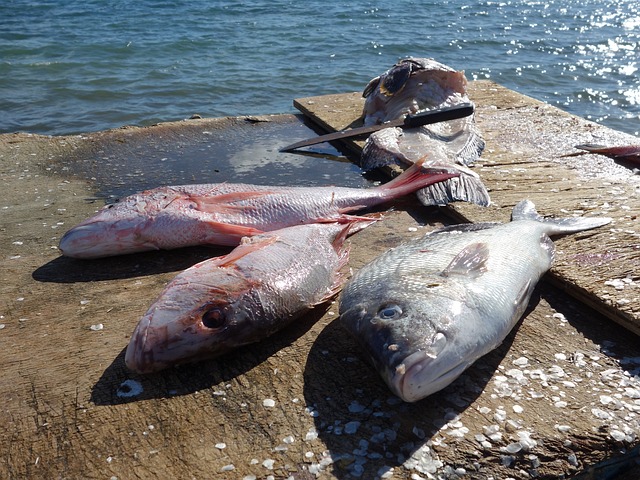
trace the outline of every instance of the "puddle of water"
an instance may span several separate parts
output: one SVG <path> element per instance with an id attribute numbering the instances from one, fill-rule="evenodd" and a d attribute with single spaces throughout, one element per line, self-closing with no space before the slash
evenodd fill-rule
<path id="1" fill-rule="evenodd" d="M 318 135 L 303 123 L 299 116 L 283 115 L 266 122 L 251 122 L 236 118 L 213 128 L 198 122 L 179 126 L 132 130 L 130 134 L 101 137 L 94 141 L 91 152 L 80 152 L 76 158 L 68 160 L 68 166 L 74 175 L 93 181 L 97 195 L 110 202 L 129 194 L 163 185 L 230 182 L 269 185 L 297 185 L 304 186 L 335 185 L 365 188 L 380 177 L 362 176 L 361 169 L 329 144 L 320 144 L 311 148 L 315 155 L 305 155 L 298 153 L 281 153 L 278 149 L 296 141 Z"/>

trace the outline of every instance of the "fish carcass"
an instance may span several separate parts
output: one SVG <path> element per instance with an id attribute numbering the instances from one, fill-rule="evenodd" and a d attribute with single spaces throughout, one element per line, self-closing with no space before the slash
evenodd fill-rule
<path id="1" fill-rule="evenodd" d="M 425 155 L 429 157 L 429 164 L 455 168 L 460 172 L 460 176 L 420 190 L 417 195 L 424 205 L 443 205 L 456 200 L 462 200 L 485 206 L 490 202 L 489 195 L 478 175 L 467 167 L 479 158 L 485 144 L 475 123 L 474 115 L 462 118 L 406 130 L 396 127 L 383 129 L 370 135 L 365 144 L 361 159 L 361 167 L 366 170 L 388 165 L 410 165 Z M 466 88 L 467 82 L 464 72 L 455 70 L 432 59 L 422 58 L 408 58 L 400 61 L 385 73 L 371 80 L 362 93 L 366 99 L 363 112 L 365 125 L 375 125 L 421 111 L 469 103 Z"/>
<path id="2" fill-rule="evenodd" d="M 61 239 L 59 247 L 63 255 L 76 258 L 96 258 L 150 250 L 169 249 L 198 245 L 237 245 L 242 238 L 295 225 L 331 221 L 347 222 L 355 218 L 349 213 L 379 204 L 411 193 L 422 187 L 457 176 L 458 172 L 449 172 L 443 167 L 424 167 L 421 160 L 412 168 L 390 181 L 378 187 L 366 189 L 342 187 L 282 187 L 224 183 L 161 187 L 129 196 L 114 204 L 106 206 L 95 215 L 69 230 Z"/>
<path id="3" fill-rule="evenodd" d="M 344 287 L 340 302 L 340 321 L 362 347 L 393 392 L 407 402 L 414 402 L 446 387 L 477 359 L 494 349 L 502 342 L 524 313 L 533 290 L 540 277 L 550 268 L 554 258 L 554 245 L 548 236 L 566 234 L 599 227 L 610 222 L 610 218 L 570 218 L 550 219 L 539 217 L 532 202 L 524 200 L 514 207 L 511 222 L 506 224 L 493 223 L 457 225 L 443 228 L 390 250 L 363 267 Z"/>
<path id="4" fill-rule="evenodd" d="M 139 373 L 147 373 L 163 369 L 172 365 L 218 356 L 240 346 L 261 340 L 281 329 L 316 305 L 325 302 L 338 292 L 344 280 L 339 271 L 348 261 L 348 249 L 343 245 L 346 236 L 369 225 L 374 219 L 364 217 L 348 224 L 324 223 L 296 226 L 247 238 L 228 255 L 203 261 L 182 272 L 171 281 L 141 319 L 132 336 L 124 357 L 127 367 Z"/>

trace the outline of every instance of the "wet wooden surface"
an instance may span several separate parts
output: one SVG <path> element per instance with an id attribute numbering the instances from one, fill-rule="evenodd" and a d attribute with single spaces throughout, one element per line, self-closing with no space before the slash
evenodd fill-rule
<path id="1" fill-rule="evenodd" d="M 337 304 L 327 304 L 272 338 L 219 359 L 183 366 L 146 377 L 130 373 L 123 364 L 124 350 L 137 321 L 164 286 L 179 270 L 221 251 L 203 248 L 148 253 L 93 262 L 61 258 L 55 246 L 66 229 L 92 214 L 99 205 L 86 199 L 95 196 L 90 180 L 66 175 L 63 167 L 80 158 L 93 162 L 98 134 L 53 138 L 19 134 L 0 136 L 0 184 L 3 190 L 0 245 L 0 361 L 4 369 L 0 381 L 0 478 L 124 479 L 135 478 L 295 479 L 328 478 L 562 478 L 587 472 L 601 461 L 637 452 L 640 432 L 640 356 L 637 337 L 547 282 L 540 285 L 522 322 L 499 348 L 479 361 L 448 388 L 414 405 L 400 403 L 360 355 L 357 347 L 336 322 Z M 488 147 L 477 169 L 489 185 L 496 205 L 484 210 L 458 204 L 455 210 L 469 219 L 506 218 L 510 206 L 522 197 L 523 179 L 529 177 L 527 193 L 545 214 L 579 211 L 614 216 L 616 225 L 597 234 L 600 244 L 578 252 L 568 238 L 559 241 L 558 271 L 578 272 L 588 267 L 605 306 L 620 298 L 617 283 L 603 284 L 600 279 L 625 275 L 621 292 L 631 300 L 625 311 L 637 309 L 636 268 L 608 270 L 607 262 L 623 256 L 638 262 L 630 246 L 638 243 L 634 228 L 637 180 L 624 168 L 605 173 L 580 169 L 585 156 L 570 160 L 574 166 L 563 166 L 556 154 L 570 152 L 576 135 L 582 142 L 602 134 L 619 136 L 491 84 L 472 84 L 472 99 L 478 104 L 478 119 Z M 436 208 L 425 208 L 409 197 L 378 223 L 350 238 L 353 271 L 390 247 L 451 221 Z M 111 131 L 105 140 L 134 146 L 142 139 L 197 128 L 212 130 L 210 122 Z M 589 265 L 580 268 L 564 266 L 580 261 Z M 580 193 L 580 199 L 566 194 L 566 188 Z M 598 158 L 603 171 L 611 160 Z M 594 237 L 585 233 L 579 244 Z M 163 169 L 160 161 L 148 168 Z"/>

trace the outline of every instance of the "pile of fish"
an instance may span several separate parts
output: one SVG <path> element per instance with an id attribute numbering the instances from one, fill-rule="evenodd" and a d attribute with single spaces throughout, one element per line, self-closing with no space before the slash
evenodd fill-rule
<path id="1" fill-rule="evenodd" d="M 454 201 L 466 201 L 485 206 L 490 203 L 489 195 L 478 175 L 467 167 L 472 164 L 480 157 L 485 145 L 475 123 L 475 117 L 470 116 L 408 130 L 395 127 L 382 129 L 370 135 L 365 144 L 361 159 L 361 167 L 366 170 L 388 165 L 410 165 L 427 154 L 430 166 L 441 166 L 458 171 L 460 176 L 425 188 L 418 192 L 418 197 L 424 205 L 445 205 Z M 466 89 L 467 81 L 463 72 L 455 70 L 432 59 L 410 58 L 399 61 L 386 72 L 370 81 L 362 94 L 366 99 L 363 113 L 365 125 L 379 124 L 420 111 L 431 110 L 445 106 L 454 106 L 469 103 Z"/>
<path id="2" fill-rule="evenodd" d="M 83 259 L 197 245 L 226 245 L 235 247 L 229 254 L 201 262 L 176 275 L 140 320 L 126 349 L 125 362 L 129 369 L 146 374 L 178 364 L 221 355 L 237 347 L 266 338 L 341 291 L 346 280 L 340 272 L 349 259 L 344 239 L 381 218 L 353 213 L 415 192 L 424 205 L 443 205 L 458 199 L 488 206 L 489 196 L 478 175 L 468 168 L 481 154 L 484 144 L 472 116 L 410 130 L 384 128 L 368 137 L 361 160 L 365 170 L 388 164 L 405 165 L 406 171 L 387 183 L 369 190 L 338 187 L 278 187 L 228 183 L 160 187 L 126 197 L 66 232 L 58 246 L 65 256 Z M 340 301 L 341 323 L 352 333 L 394 393 L 407 402 L 416 401 L 447 386 L 480 356 L 496 347 L 518 321 L 540 276 L 551 267 L 555 250 L 548 235 L 565 234 L 603 226 L 610 219 L 576 218 L 552 220 L 540 218 L 531 202 L 523 201 L 514 207 L 512 223 L 451 226 L 391 250 L 361 269 L 345 286 Z M 364 124 L 381 123 L 421 111 L 468 103 L 465 75 L 431 59 L 408 58 L 373 80 L 365 89 Z"/>
<path id="3" fill-rule="evenodd" d="M 176 364 L 216 356 L 238 346 L 262 339 L 282 328 L 315 305 L 331 298 L 339 291 L 344 280 L 339 274 L 339 268 L 347 262 L 348 254 L 342 247 L 345 237 L 371 223 L 375 218 L 351 215 L 356 211 L 404 196 L 435 182 L 443 181 L 458 175 L 437 167 L 424 166 L 423 160 L 416 163 L 396 178 L 378 187 L 367 189 L 336 187 L 276 187 L 226 183 L 221 184 L 162 187 L 132 195 L 115 204 L 106 206 L 95 215 L 69 230 L 61 239 L 59 247 L 65 256 L 87 259 L 151 250 L 176 248 L 195 245 L 237 245 L 228 256 L 204 261 L 184 271 L 174 279 L 141 319 L 127 349 L 124 362 L 133 370 L 144 374 Z"/>

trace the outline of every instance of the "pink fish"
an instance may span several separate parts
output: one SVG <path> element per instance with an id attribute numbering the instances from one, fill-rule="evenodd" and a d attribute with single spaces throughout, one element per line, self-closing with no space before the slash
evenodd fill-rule
<path id="1" fill-rule="evenodd" d="M 175 364 L 189 362 L 220 355 L 239 346 L 262 340 L 301 316 L 315 305 L 325 302 L 338 292 L 344 281 L 339 271 L 348 261 L 348 250 L 344 245 L 345 236 L 365 227 L 375 220 L 364 217 L 349 224 L 323 223 L 296 226 L 247 238 L 228 255 L 203 261 L 182 272 L 169 284 L 141 319 L 132 336 L 126 351 L 125 360 L 127 367 L 142 374 L 160 370 Z"/>
<path id="2" fill-rule="evenodd" d="M 574 148 L 585 150 L 585 153 L 591 153 L 600 154 L 616 160 L 627 161 L 629 162 L 640 163 L 640 145 L 609 146 L 609 147 L 601 145 L 591 144 L 585 144 L 581 145 L 578 145 Z"/>
<path id="3" fill-rule="evenodd" d="M 457 176 L 441 167 L 434 168 L 422 167 L 424 159 L 391 181 L 378 187 L 367 189 L 340 187 L 281 187 L 226 183 L 160 187 L 127 197 L 115 204 L 106 206 L 95 215 L 69 230 L 61 239 L 59 247 L 63 255 L 76 258 L 96 258 L 150 250 L 169 249 L 197 245 L 237 245 L 241 238 L 300 224 L 337 221 L 345 223 L 354 219 L 349 213 L 382 203 L 413 192 L 425 186 Z"/>

